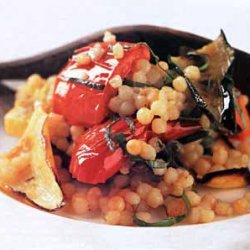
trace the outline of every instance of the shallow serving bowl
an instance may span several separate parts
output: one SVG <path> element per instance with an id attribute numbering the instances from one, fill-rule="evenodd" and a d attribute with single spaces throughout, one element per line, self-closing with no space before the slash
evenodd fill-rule
<path id="1" fill-rule="evenodd" d="M 86 221 L 70 219 L 41 211 L 25 205 L 5 195 L 0 192 L 0 228 L 1 242 L 10 249 L 14 249 L 19 245 L 21 249 L 110 249 L 155 249 L 249 249 L 250 240 L 248 236 L 250 229 L 250 214 L 230 219 L 207 224 L 193 225 L 181 225 L 168 228 L 147 228 L 112 226 Z M 118 40 L 137 42 L 142 41 L 147 42 L 150 46 L 161 58 L 166 59 L 169 54 L 177 54 L 180 46 L 185 45 L 196 49 L 210 40 L 192 34 L 166 28 L 154 26 L 124 26 L 108 29 L 116 34 Z M 0 79 L 23 79 L 33 73 L 39 73 L 45 77 L 57 73 L 67 60 L 75 49 L 94 41 L 102 40 L 103 31 L 102 31 L 78 40 L 60 48 L 33 57 L 0 64 Z M 250 96 L 250 55 L 236 49 L 236 59 L 234 63 L 233 74 L 237 87 Z M 13 102 L 13 92 L 0 85 L 0 153 L 4 152 L 14 143 L 15 139 L 6 136 L 3 131 L 2 122 L 3 115 Z M 233 190 L 232 195 L 241 192 L 241 190 Z M 11 225 L 7 231 L 5 225 Z"/>

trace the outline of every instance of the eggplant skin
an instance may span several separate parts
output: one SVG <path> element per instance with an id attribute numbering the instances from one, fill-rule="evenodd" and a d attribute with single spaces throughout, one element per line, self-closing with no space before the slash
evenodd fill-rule
<path id="1" fill-rule="evenodd" d="M 197 179 L 197 182 L 205 185 L 212 188 L 224 189 L 235 188 L 239 188 L 244 187 L 248 185 L 250 180 L 250 176 L 249 169 L 247 168 L 242 168 L 240 169 L 231 169 L 220 171 L 209 173 L 205 175 L 202 179 Z"/>

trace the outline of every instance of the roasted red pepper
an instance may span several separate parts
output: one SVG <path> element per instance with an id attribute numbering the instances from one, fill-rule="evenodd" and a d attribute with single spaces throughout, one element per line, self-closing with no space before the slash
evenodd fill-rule
<path id="1" fill-rule="evenodd" d="M 187 136 L 196 132 L 200 130 L 201 128 L 202 127 L 198 124 L 182 124 L 178 121 L 174 121 L 172 122 L 168 122 L 167 125 L 167 129 L 166 133 L 162 136 L 162 140 L 164 141 L 169 140 L 174 140 Z"/>
<path id="2" fill-rule="evenodd" d="M 247 139 L 250 135 L 250 120 L 249 113 L 247 109 L 248 99 L 246 96 L 242 95 L 240 95 L 237 99 L 238 105 L 241 111 L 241 113 L 240 115 L 236 109 L 236 113 L 235 111 L 236 118 L 236 122 L 240 127 L 242 130 L 243 131 L 237 134 L 236 134 L 234 138 L 236 139 L 243 140 Z"/>
<path id="3" fill-rule="evenodd" d="M 123 153 L 123 151 L 117 144 L 114 151 L 110 150 L 107 143 L 106 137 L 106 133 L 105 129 L 111 121 L 109 121 L 99 125 L 91 128 L 79 138 L 73 150 L 72 157 L 70 165 L 70 170 L 72 177 L 77 179 L 78 181 L 91 184 L 105 183 L 107 179 L 111 177 L 119 171 L 119 170 L 127 160 Z M 135 129 L 134 134 L 131 130 L 126 122 L 122 119 L 113 124 L 111 128 L 112 134 L 120 133 L 124 134 L 127 140 L 134 138 L 145 140 L 147 139 L 147 134 L 146 127 L 138 123 L 135 124 Z"/>
<path id="4" fill-rule="evenodd" d="M 77 179 L 78 181 L 91 184 L 105 183 L 107 179 L 113 176 L 127 161 L 126 157 L 125 157 L 121 148 L 117 144 L 114 151 L 111 151 L 107 143 L 106 134 L 106 130 L 105 130 L 111 121 L 108 121 L 100 125 L 91 128 L 79 138 L 73 150 L 70 166 L 70 170 L 72 177 Z M 155 135 L 147 127 L 140 124 L 139 122 L 135 121 L 135 132 L 133 133 L 126 122 L 122 119 L 113 124 L 111 128 L 112 134 L 123 133 L 125 136 L 126 140 L 134 138 L 146 141 Z M 168 125 L 168 130 L 163 139 L 165 140 L 174 140 L 193 133 L 199 130 L 200 126 L 196 126 L 182 127 L 179 122 L 173 122 Z"/>
<path id="5" fill-rule="evenodd" d="M 150 60 L 150 53 L 148 47 L 142 44 L 134 44 L 121 42 L 122 45 L 131 48 L 124 49 L 124 55 L 122 59 L 116 60 L 110 51 L 107 43 L 100 43 L 104 52 L 102 58 L 92 61 L 88 66 L 78 66 L 74 58 L 70 60 L 63 70 L 60 73 L 57 77 L 54 93 L 53 104 L 54 112 L 61 114 L 65 117 L 69 124 L 74 125 L 80 125 L 88 127 L 101 123 L 108 114 L 108 110 L 107 106 L 110 99 L 117 91 L 108 84 L 109 80 L 115 75 L 120 75 L 123 79 L 129 74 L 135 61 L 142 59 Z M 81 78 L 79 76 L 84 73 L 88 73 L 88 81 L 101 85 L 103 85 L 103 89 L 97 89 L 87 86 L 82 85 L 78 83 L 70 82 L 69 78 L 75 77 Z M 88 46 L 77 50 L 75 56 L 80 53 L 89 53 L 94 44 Z"/>

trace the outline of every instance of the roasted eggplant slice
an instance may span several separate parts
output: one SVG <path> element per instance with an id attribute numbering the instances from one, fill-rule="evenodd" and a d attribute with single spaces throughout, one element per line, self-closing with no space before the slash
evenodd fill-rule
<path id="1" fill-rule="evenodd" d="M 201 67 L 205 64 L 207 64 L 206 70 L 203 71 L 202 76 L 202 80 L 208 80 L 208 79 L 212 80 L 221 81 L 224 77 L 234 59 L 234 51 L 229 44 L 226 39 L 225 35 L 222 30 L 221 33 L 217 39 L 210 43 L 197 50 L 193 51 L 187 51 L 182 55 L 178 57 L 171 57 L 172 61 L 176 64 L 182 69 L 189 65 L 196 65 Z"/>
<path id="2" fill-rule="evenodd" d="M 28 199 L 44 209 L 53 210 L 62 206 L 63 198 L 62 192 L 56 180 L 55 173 L 55 165 L 47 126 L 46 124 L 47 114 L 40 109 L 36 109 L 33 114 L 26 130 L 17 145 L 7 153 L 0 156 L 0 185 L 5 186 L 6 185 L 16 192 L 24 193 Z"/>
<path id="3" fill-rule="evenodd" d="M 234 134 L 235 133 L 241 130 L 239 128 L 237 125 L 235 113 L 236 109 L 235 105 L 236 105 L 235 101 L 234 90 L 235 90 L 234 86 L 234 82 L 231 77 L 230 77 L 226 75 L 222 81 L 221 82 L 221 91 L 223 98 L 223 107 L 221 111 L 221 122 L 225 128 L 226 128 Z"/>
<path id="4" fill-rule="evenodd" d="M 209 187 L 222 189 L 237 188 L 244 187 L 250 183 L 250 173 L 248 168 L 242 168 L 238 169 L 229 169 L 220 171 L 212 172 L 207 174 L 201 179 L 197 179 L 197 183 L 203 184 Z"/>
<path id="5" fill-rule="evenodd" d="M 187 51 L 184 55 L 177 57 L 171 57 L 171 60 L 182 69 L 189 65 L 197 65 L 201 69 L 201 79 L 196 82 L 191 82 L 199 95 L 203 100 L 206 106 L 206 108 L 213 117 L 214 118 L 212 122 L 216 121 L 223 124 L 226 129 L 232 133 L 236 133 L 236 126 L 234 112 L 233 87 L 233 82 L 228 80 L 225 76 L 234 59 L 234 51 L 228 43 L 224 34 L 222 31 L 219 37 L 214 41 L 195 51 Z"/>

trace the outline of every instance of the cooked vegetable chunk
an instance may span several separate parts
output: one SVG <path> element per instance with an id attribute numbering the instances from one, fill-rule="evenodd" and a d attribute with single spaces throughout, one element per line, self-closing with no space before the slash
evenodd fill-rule
<path id="1" fill-rule="evenodd" d="M 51 210 L 58 208 L 62 206 L 63 196 L 60 188 L 56 180 L 55 173 L 55 165 L 51 147 L 48 129 L 46 124 L 47 114 L 40 109 L 36 109 L 33 114 L 28 126 L 25 132 L 16 146 L 7 153 L 0 156 L 0 179 L 1 185 L 6 185 L 15 191 L 23 193 L 33 202 L 39 206 L 46 209 Z"/>

